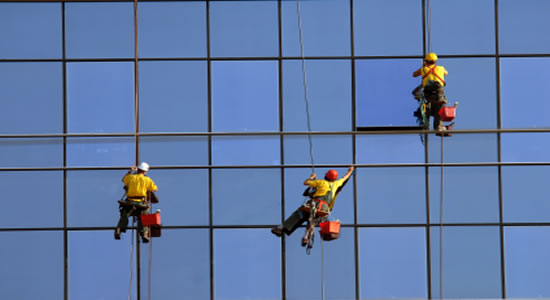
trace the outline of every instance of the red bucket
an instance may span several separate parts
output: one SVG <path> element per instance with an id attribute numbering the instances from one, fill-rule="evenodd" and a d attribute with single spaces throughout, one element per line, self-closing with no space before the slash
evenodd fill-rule
<path id="1" fill-rule="evenodd" d="M 319 224 L 321 237 L 323 240 L 328 241 L 336 239 L 339 237 L 340 225 L 340 221 L 327 221 Z"/>
<path id="2" fill-rule="evenodd" d="M 441 120 L 446 122 L 451 121 L 456 117 L 456 106 L 452 106 L 454 107 L 442 107 L 439 113 Z"/>
<path id="3" fill-rule="evenodd" d="M 141 215 L 141 219 L 143 227 L 144 226 L 160 226 L 161 224 L 161 219 L 160 214 L 156 213 L 152 214 L 149 214 Z"/>

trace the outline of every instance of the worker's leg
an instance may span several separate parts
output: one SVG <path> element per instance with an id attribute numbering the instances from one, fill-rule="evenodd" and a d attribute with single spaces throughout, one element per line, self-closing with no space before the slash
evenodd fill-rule
<path id="1" fill-rule="evenodd" d="M 142 237 L 142 241 L 145 243 L 149 242 L 150 237 L 149 232 L 149 226 L 143 226 L 142 221 L 140 216 L 138 216 L 138 229 Z M 140 214 L 141 215 L 148 214 L 149 212 L 149 210 L 142 210 Z"/>
<path id="2" fill-rule="evenodd" d="M 290 235 L 309 218 L 309 213 L 298 210 L 296 210 L 295 212 L 284 221 L 282 229 L 285 234 Z"/>
<path id="3" fill-rule="evenodd" d="M 120 228 L 121 233 L 122 232 L 126 232 L 128 225 L 128 221 L 129 215 L 132 210 L 133 209 L 129 206 L 123 206 L 121 207 L 120 208 L 120 218 L 117 225 L 117 228 Z"/>

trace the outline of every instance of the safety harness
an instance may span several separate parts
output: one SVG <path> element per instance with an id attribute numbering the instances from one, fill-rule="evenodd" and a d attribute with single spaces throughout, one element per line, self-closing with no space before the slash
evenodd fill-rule
<path id="1" fill-rule="evenodd" d="M 428 72 L 427 72 L 422 76 L 422 80 L 424 80 L 428 75 L 433 74 L 436 78 L 442 82 L 444 86 L 446 85 L 445 81 L 438 75 L 435 72 L 436 65 L 435 65 L 431 68 L 429 68 Z"/>

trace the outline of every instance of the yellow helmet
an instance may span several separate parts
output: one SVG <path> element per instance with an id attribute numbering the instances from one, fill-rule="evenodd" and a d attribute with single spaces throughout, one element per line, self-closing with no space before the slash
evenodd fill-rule
<path id="1" fill-rule="evenodd" d="M 430 53 L 429 53 L 425 56 L 425 60 L 432 61 L 437 61 L 438 58 L 436 54 L 432 52 Z"/>

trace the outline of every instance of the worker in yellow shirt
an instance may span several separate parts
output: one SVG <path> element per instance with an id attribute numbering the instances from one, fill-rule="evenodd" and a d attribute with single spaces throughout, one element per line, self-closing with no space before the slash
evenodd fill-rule
<path id="1" fill-rule="evenodd" d="M 434 119 L 433 125 L 434 130 L 445 131 L 446 128 L 441 121 L 439 114 L 440 109 L 447 103 L 444 91 L 444 87 L 446 84 L 444 78 L 448 75 L 448 71 L 442 66 L 435 65 L 438 58 L 435 53 L 428 53 L 426 56 L 422 67 L 413 72 L 413 77 L 422 76 L 422 84 L 413 90 L 413 94 L 417 100 L 421 99 L 422 90 L 426 100 L 427 100 L 430 106 L 429 113 Z"/>
<path id="2" fill-rule="evenodd" d="M 137 213 L 138 215 L 148 213 L 149 208 L 148 204 L 150 195 L 158 189 L 156 185 L 152 179 L 145 175 L 149 171 L 150 167 L 146 162 L 142 162 L 138 167 L 134 166 L 128 172 L 122 179 L 126 193 L 126 197 L 125 201 L 121 202 L 120 209 L 120 218 L 115 231 L 115 239 L 120 239 L 120 232 L 126 232 L 128 224 L 128 218 Z M 143 242 L 146 243 L 150 241 L 149 231 L 149 227 L 142 227 L 141 218 L 138 217 L 138 228 L 142 237 Z"/>
<path id="3" fill-rule="evenodd" d="M 307 187 L 314 189 L 312 194 L 310 195 L 311 199 L 306 202 L 305 206 L 311 207 L 315 205 L 319 212 L 325 215 L 329 214 L 333 207 L 336 199 L 339 193 L 352 174 L 355 167 L 350 166 L 347 172 L 342 178 L 338 179 L 338 172 L 335 170 L 330 170 L 325 174 L 325 178 L 321 180 L 316 180 L 317 176 L 313 174 L 303 182 Z M 288 236 L 292 234 L 300 225 L 307 221 L 306 232 L 302 240 L 302 246 L 306 246 L 311 232 L 307 232 L 314 229 L 315 224 L 310 223 L 310 212 L 306 211 L 301 207 L 285 220 L 282 227 L 279 226 L 272 228 L 271 232 L 279 237 L 284 233 Z"/>

